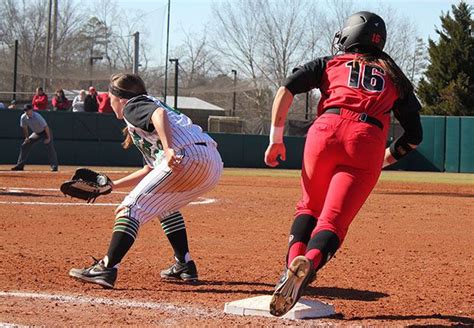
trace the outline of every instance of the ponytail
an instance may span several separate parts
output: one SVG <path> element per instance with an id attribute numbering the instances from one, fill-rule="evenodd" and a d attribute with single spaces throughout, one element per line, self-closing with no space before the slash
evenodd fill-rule
<path id="1" fill-rule="evenodd" d="M 133 141 L 131 136 L 129 132 L 127 127 L 123 128 L 122 132 L 125 138 L 123 142 L 122 143 L 122 147 L 125 149 L 127 149 L 132 145 Z"/>
<path id="2" fill-rule="evenodd" d="M 142 95 L 146 95 L 147 92 L 144 81 L 138 75 L 134 74 L 123 73 L 113 74 L 110 80 L 109 88 L 109 92 L 114 95 L 120 98 L 125 99 L 130 99 L 137 96 Z M 121 145 L 125 149 L 129 148 L 133 142 L 131 135 L 128 130 L 126 126 L 122 131 L 125 138 Z"/>
<path id="3" fill-rule="evenodd" d="M 390 56 L 386 53 L 382 51 L 378 51 L 375 53 L 371 53 L 361 54 L 356 60 L 362 63 L 373 63 L 377 64 L 383 68 L 388 74 L 392 80 L 394 84 L 397 89 L 400 99 L 406 98 L 409 94 L 413 92 L 414 88 L 410 80 L 406 76 L 401 69 Z"/>

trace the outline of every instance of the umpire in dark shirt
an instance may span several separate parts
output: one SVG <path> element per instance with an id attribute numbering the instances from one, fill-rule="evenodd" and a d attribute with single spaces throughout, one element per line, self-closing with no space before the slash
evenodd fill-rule
<path id="1" fill-rule="evenodd" d="M 26 163 L 29 154 L 34 145 L 41 140 L 42 140 L 48 151 L 48 156 L 51 167 L 51 171 L 58 171 L 58 164 L 57 155 L 54 146 L 51 131 L 43 117 L 38 113 L 33 110 L 32 105 L 28 104 L 24 106 L 24 112 L 20 119 L 20 125 L 22 128 L 25 139 L 21 146 L 19 157 L 16 165 L 10 170 L 17 171 L 22 171 Z M 29 128 L 32 132 L 30 136 L 29 132 Z"/>

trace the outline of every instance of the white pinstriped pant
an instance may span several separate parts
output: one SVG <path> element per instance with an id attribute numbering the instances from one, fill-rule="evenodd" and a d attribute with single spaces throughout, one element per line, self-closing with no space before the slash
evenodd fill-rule
<path id="1" fill-rule="evenodd" d="M 183 158 L 180 164 L 182 168 L 179 172 L 172 172 L 167 166 L 165 161 L 155 168 L 147 175 L 140 182 L 125 198 L 121 205 L 127 207 L 129 216 L 139 221 L 141 225 L 156 217 L 164 218 L 177 211 L 217 185 L 223 170 L 223 163 L 217 148 L 212 144 L 209 143 L 205 145 L 198 145 L 194 144 L 185 146 L 182 150 L 177 151 L 177 155 L 182 154 Z"/>

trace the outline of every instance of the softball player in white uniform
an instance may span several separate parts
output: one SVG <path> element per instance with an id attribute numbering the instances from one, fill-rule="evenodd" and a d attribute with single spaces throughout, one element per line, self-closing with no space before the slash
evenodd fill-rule
<path id="1" fill-rule="evenodd" d="M 118 265 L 135 241 L 140 226 L 152 219 L 158 217 L 173 249 L 176 261 L 171 267 L 160 272 L 163 279 L 178 279 L 186 281 L 194 281 L 198 278 L 196 266 L 189 253 L 185 224 L 180 209 L 214 187 L 218 182 L 223 170 L 223 164 L 215 141 L 205 133 L 186 116 L 155 98 L 147 95 L 145 85 L 139 76 L 131 74 L 118 74 L 112 76 L 109 91 L 112 107 L 118 119 L 124 119 L 127 125 L 127 138 L 124 143 L 125 149 L 133 142 L 142 153 L 146 164 L 143 168 L 121 179 L 114 181 L 114 188 L 135 186 L 116 210 L 116 219 L 111 240 L 107 254 L 102 260 L 96 260 L 92 266 L 82 269 L 71 269 L 70 275 L 83 281 L 95 283 L 107 288 L 113 288 L 117 275 Z"/>

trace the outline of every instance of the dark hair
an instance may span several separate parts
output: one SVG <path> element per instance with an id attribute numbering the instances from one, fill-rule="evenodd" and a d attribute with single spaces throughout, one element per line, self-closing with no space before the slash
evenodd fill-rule
<path id="1" fill-rule="evenodd" d="M 24 111 L 32 110 L 33 108 L 31 104 L 25 104 L 23 108 L 23 112 Z"/>
<path id="2" fill-rule="evenodd" d="M 112 94 L 120 98 L 126 99 L 130 99 L 140 95 L 148 94 L 144 82 L 141 77 L 135 74 L 121 73 L 112 75 L 110 80 L 109 91 Z"/>
<path id="3" fill-rule="evenodd" d="M 135 74 L 122 73 L 118 73 L 111 76 L 110 80 L 109 91 L 111 94 L 124 99 L 130 99 L 140 95 L 146 95 L 147 91 L 144 82 L 141 77 Z M 129 148 L 133 142 L 126 126 L 122 131 L 125 137 L 124 141 L 122 143 L 122 147 L 125 149 Z"/>
<path id="4" fill-rule="evenodd" d="M 370 52 L 365 52 L 364 49 L 354 49 L 353 51 L 360 55 L 354 59 L 362 64 L 365 63 L 373 63 L 379 66 L 386 71 L 397 89 L 399 97 L 403 99 L 414 90 L 413 86 L 411 82 L 406 76 L 401 69 L 390 56 L 386 53 L 382 51 L 376 51 L 372 49 Z"/>
<path id="5" fill-rule="evenodd" d="M 55 97 L 57 97 L 62 101 L 67 100 L 67 99 L 63 90 L 64 89 L 56 89 L 55 93 L 57 93 L 55 94 L 59 93 L 59 96 L 55 95 Z"/>

